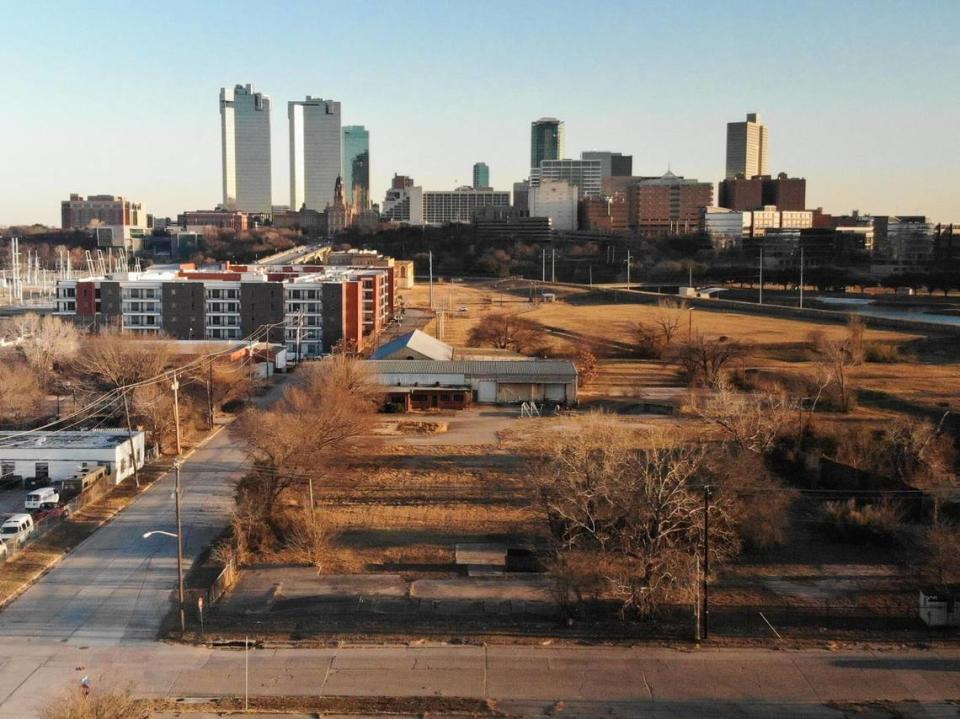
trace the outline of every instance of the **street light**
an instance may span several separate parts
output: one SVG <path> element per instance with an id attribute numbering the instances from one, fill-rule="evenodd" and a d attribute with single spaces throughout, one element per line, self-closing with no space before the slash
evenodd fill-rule
<path id="1" fill-rule="evenodd" d="M 155 530 L 144 533 L 142 536 L 145 540 L 152 536 L 156 534 L 167 536 L 173 538 L 179 538 L 179 534 L 169 532 L 162 530 Z"/>
<path id="2" fill-rule="evenodd" d="M 175 464 L 175 509 L 177 532 L 173 533 L 162 530 L 154 530 L 146 532 L 142 535 L 143 539 L 147 539 L 153 535 L 157 534 L 177 539 L 178 598 L 181 635 L 185 634 L 184 584 L 183 575 L 182 525 L 181 524 L 180 501 L 180 468 L 181 464 L 178 460 Z"/>

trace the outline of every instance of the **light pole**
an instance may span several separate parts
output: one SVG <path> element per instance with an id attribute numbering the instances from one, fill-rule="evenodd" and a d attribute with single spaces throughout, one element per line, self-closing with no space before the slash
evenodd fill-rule
<path id="1" fill-rule="evenodd" d="M 184 596 L 182 530 L 180 506 L 180 464 L 178 460 L 175 464 L 175 509 L 177 532 L 173 533 L 162 530 L 154 530 L 146 532 L 142 535 L 145 540 L 156 534 L 177 539 L 178 600 L 181 635 L 185 634 L 185 619 Z"/>

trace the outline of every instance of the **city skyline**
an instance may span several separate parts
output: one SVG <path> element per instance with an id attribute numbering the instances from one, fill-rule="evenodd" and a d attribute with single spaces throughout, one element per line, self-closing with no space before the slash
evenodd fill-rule
<path id="1" fill-rule="evenodd" d="M 159 216 L 215 205 L 222 200 L 220 125 L 210 99 L 220 88 L 249 83 L 273 101 L 271 128 L 272 204 L 288 204 L 289 138 L 283 104 L 306 96 L 333 97 L 343 103 L 343 124 L 362 124 L 371 132 L 370 200 L 380 202 L 394 172 L 414 176 L 424 189 L 445 190 L 470 183 L 469 169 L 479 153 L 496 170 L 494 188 L 505 190 L 528 175 L 530 123 L 543 115 L 564 120 L 567 159 L 596 148 L 632 155 L 635 175 L 661 175 L 669 164 L 677 174 L 715 183 L 724 178 L 726 125 L 757 111 L 773 132 L 769 172 L 808 178 L 808 205 L 837 213 L 853 209 L 880 214 L 926 214 L 945 222 L 960 220 L 957 202 L 960 111 L 941 90 L 960 82 L 960 63 L 944 44 L 919 40 L 960 21 L 958 5 L 932 1 L 908 7 L 892 3 L 806 4 L 798 10 L 744 2 L 724 10 L 706 4 L 684 9 L 653 3 L 608 2 L 589 9 L 562 1 L 530 43 L 518 42 L 524 22 L 543 16 L 541 3 L 501 6 L 515 15 L 517 29 L 494 29 L 494 18 L 479 10 L 433 4 L 402 12 L 385 4 L 371 4 L 362 24 L 352 15 L 334 16 L 302 3 L 284 9 L 290 25 L 282 35 L 260 35 L 263 52 L 251 53 L 225 43 L 205 48 L 200 29 L 219 18 L 217 8 L 180 4 L 197 21 L 183 29 L 166 9 L 137 7 L 121 17 L 115 3 L 69 4 L 40 24 L 38 10 L 20 6 L 6 11 L 11 55 L 31 56 L 41 41 L 55 40 L 82 26 L 108 33 L 133 20 L 145 23 L 159 36 L 176 35 L 177 56 L 161 64 L 129 39 L 120 40 L 130 56 L 122 65 L 95 54 L 69 59 L 60 50 L 12 75 L 5 90 L 10 109 L 0 117 L 0 135 L 17 141 L 5 143 L 0 191 L 0 224 L 57 223 L 60 200 L 70 194 L 112 193 L 135 199 Z M 817 24 L 817 41 L 779 34 L 768 50 L 739 53 L 720 40 L 745 22 L 756 37 L 769 36 L 786 21 Z M 550 73 L 549 39 L 562 30 L 578 33 L 586 41 L 571 49 L 564 73 Z M 79 78 L 107 73 L 122 87 L 137 81 L 151 101 L 133 102 L 123 93 L 97 92 Z M 252 3 L 232 3 L 233 16 L 244 17 L 244 26 L 274 27 L 276 12 Z M 319 20 L 330 21 L 332 40 L 322 48 L 306 49 L 300 41 Z M 851 55 L 847 30 L 851 23 L 869 29 L 874 42 Z M 619 49 L 625 41 L 644 46 L 643 56 L 626 71 Z M 472 71 L 463 58 L 493 58 L 493 64 Z M 692 34 L 699 44 L 678 57 L 676 46 Z M 508 101 L 488 101 L 509 77 Z M 386 58 L 403 58 L 391 66 L 391 83 L 381 82 Z M 52 96 L 70 112 L 48 111 Z M 586 39 L 609 36 L 599 47 Z M 880 102 L 884 112 L 869 111 L 872 102 Z M 421 83 L 428 67 L 434 83 Z M 504 73 L 520 64 L 524 73 Z M 356 43 L 367 49 L 358 59 Z"/>

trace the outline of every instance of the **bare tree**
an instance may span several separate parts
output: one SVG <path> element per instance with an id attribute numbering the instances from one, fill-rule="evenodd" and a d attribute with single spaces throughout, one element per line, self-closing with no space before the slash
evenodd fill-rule
<path id="1" fill-rule="evenodd" d="M 152 383 L 133 389 L 129 403 L 132 424 L 142 428 L 147 434 L 148 440 L 156 444 L 161 452 L 170 448 L 176 432 L 173 395 L 167 383 Z M 189 400 L 185 394 L 180 404 L 180 414 L 182 426 L 194 412 L 189 404 Z"/>
<path id="2" fill-rule="evenodd" d="M 958 486 L 954 445 L 951 439 L 942 433 L 941 428 L 928 421 L 900 417 L 886 432 L 880 455 L 883 459 L 888 473 L 903 482 L 929 493 L 933 502 L 933 525 L 938 526 L 940 522 L 941 493 L 945 490 L 955 490 Z"/>
<path id="3" fill-rule="evenodd" d="M 171 343 L 164 341 L 152 341 L 146 342 L 117 333 L 103 333 L 88 340 L 75 363 L 76 370 L 98 384 L 110 388 L 115 388 L 134 383 L 156 376 L 169 367 L 172 357 Z"/>
<path id="4" fill-rule="evenodd" d="M 632 328 L 632 332 L 637 342 L 640 351 L 644 356 L 656 359 L 662 358 L 672 347 L 680 329 L 682 320 L 687 305 L 669 300 L 661 300 L 652 319 L 646 322 L 636 322 Z"/>
<path id="5" fill-rule="evenodd" d="M 724 336 L 713 339 L 709 339 L 698 333 L 691 341 L 683 344 L 678 348 L 676 360 L 687 376 L 691 384 L 716 388 L 724 378 L 725 373 L 736 360 L 743 358 L 746 354 L 746 349 L 743 345 Z"/>
<path id="6" fill-rule="evenodd" d="M 522 353 L 529 350 L 542 336 L 545 330 L 539 323 L 511 313 L 488 314 L 476 325 L 470 331 L 468 341 L 469 346 L 490 346 L 500 349 L 508 349 Z"/>
<path id="7" fill-rule="evenodd" d="M 702 541 L 703 500 L 700 479 L 705 467 L 706 447 L 679 443 L 659 434 L 638 435 L 627 425 L 603 415 L 589 415 L 576 421 L 569 429 L 539 438 L 534 449 L 534 475 L 539 506 L 549 524 L 555 553 L 591 551 L 596 554 L 594 566 L 601 568 L 610 592 L 620 600 L 623 612 L 653 613 L 662 602 L 688 591 L 695 579 L 693 566 Z M 716 519 L 711 534 L 711 558 L 720 559 L 736 551 L 737 539 L 727 518 L 727 498 L 716 500 L 710 509 Z"/>
<path id="8" fill-rule="evenodd" d="M 293 552 L 295 559 L 320 569 L 329 556 L 330 546 L 330 539 L 324 518 L 311 507 L 304 507 L 288 518 L 290 523 L 286 533 L 286 540 Z"/>
<path id="9" fill-rule="evenodd" d="M 739 393 L 722 381 L 714 394 L 698 401 L 694 406 L 694 410 L 698 415 L 721 429 L 727 439 L 739 449 L 763 455 L 772 447 L 776 440 L 792 427 L 798 416 L 799 404 L 784 394 Z"/>
<path id="10" fill-rule="evenodd" d="M 851 314 L 848 319 L 847 328 L 847 343 L 852 365 L 859 365 L 863 363 L 865 355 L 865 351 L 864 336 L 866 327 L 863 319 L 859 315 Z"/>
<path id="11" fill-rule="evenodd" d="M 46 396 L 33 369 L 20 360 L 15 362 L 0 364 L 0 423 L 18 428 L 31 421 L 43 416 Z"/>
<path id="12" fill-rule="evenodd" d="M 76 355 L 80 342 L 80 335 L 75 326 L 51 315 L 41 317 L 33 313 L 28 313 L 13 321 L 12 329 L 24 357 L 36 372 L 41 385 L 45 387 L 49 383 L 53 370 Z"/>
<path id="13" fill-rule="evenodd" d="M 577 351 L 574 359 L 574 363 L 577 369 L 577 374 L 578 386 L 582 387 L 588 384 L 598 376 L 600 367 L 598 358 L 589 346 L 581 346 Z"/>
<path id="14" fill-rule="evenodd" d="M 846 412 L 853 408 L 853 404 L 848 381 L 848 369 L 856 363 L 851 347 L 851 342 L 849 338 L 831 339 L 821 332 L 811 333 L 810 338 L 818 355 L 818 377 L 822 379 L 821 391 L 833 385 L 837 387 L 839 407 L 841 411 Z"/>
<path id="15" fill-rule="evenodd" d="M 960 552 L 956 552 L 960 538 L 960 526 L 942 524 L 931 528 L 926 532 L 927 557 L 923 568 L 927 580 L 938 585 L 953 585 L 960 582 Z"/>
<path id="16" fill-rule="evenodd" d="M 340 459 L 360 445 L 362 439 L 368 438 L 375 420 L 375 413 L 382 394 L 362 362 L 342 354 L 303 367 L 293 384 L 288 386 L 279 400 L 268 408 L 251 407 L 244 412 L 234 426 L 234 431 L 248 446 L 256 468 L 238 487 L 238 505 L 243 504 L 262 518 L 272 517 L 282 493 L 291 487 L 304 484 L 304 476 L 323 472 L 330 462 Z"/>

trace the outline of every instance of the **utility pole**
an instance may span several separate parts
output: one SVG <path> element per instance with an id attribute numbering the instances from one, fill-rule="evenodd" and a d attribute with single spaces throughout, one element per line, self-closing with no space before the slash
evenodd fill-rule
<path id="1" fill-rule="evenodd" d="M 183 578 L 183 557 L 181 511 L 180 505 L 181 497 L 181 488 L 180 475 L 181 463 L 179 459 L 175 463 L 175 504 L 177 548 L 178 590 L 179 613 L 181 632 L 182 637 L 185 633 L 184 585 Z"/>
<path id="2" fill-rule="evenodd" d="M 799 307 L 803 309 L 803 300 L 804 278 L 804 249 L 801 245 L 800 250 L 800 271 L 799 294 Z"/>
<path id="3" fill-rule="evenodd" d="M 545 268 L 546 270 L 545 259 L 545 248 L 541 248 L 542 266 L 542 283 L 545 283 L 546 279 Z"/>
<path id="4" fill-rule="evenodd" d="M 555 260 L 556 255 L 555 248 L 551 248 L 552 253 L 551 276 L 551 282 L 556 284 Z"/>
<path id="5" fill-rule="evenodd" d="M 182 454 L 181 442 L 180 423 L 178 398 L 179 382 L 176 374 L 174 378 L 171 388 L 173 392 L 174 402 L 174 416 L 176 432 L 176 445 L 178 458 Z"/>
<path id="6" fill-rule="evenodd" d="M 763 305 L 763 250 L 761 246 L 760 251 L 759 280 L 759 304 Z"/>
<path id="7" fill-rule="evenodd" d="M 592 264 L 588 266 L 589 272 L 589 285 L 592 289 L 593 284 L 592 275 Z"/>
<path id="8" fill-rule="evenodd" d="M 709 566 L 709 514 L 711 493 L 711 489 L 708 484 L 704 489 L 703 542 L 703 551 L 704 559 L 702 579 L 702 599 L 703 603 L 702 616 L 703 628 L 702 635 L 703 639 L 707 639 L 709 635 L 709 599 L 708 588 Z"/>
<path id="9" fill-rule="evenodd" d="M 626 280 L 627 290 L 631 289 L 630 288 L 630 283 L 631 261 L 630 251 L 628 247 L 626 258 Z"/>
<path id="10" fill-rule="evenodd" d="M 433 277 L 433 273 L 432 250 L 429 253 L 429 299 L 430 309 L 433 309 L 434 305 L 434 294 Z"/>
<path id="11" fill-rule="evenodd" d="M 127 426 L 128 434 L 128 441 L 130 445 L 131 459 L 132 459 L 136 488 L 140 487 L 138 470 L 135 450 L 134 446 L 132 429 L 128 404 L 128 400 L 126 391 L 123 392 L 123 400 Z"/>
<path id="12" fill-rule="evenodd" d="M 298 321 L 296 333 L 296 357 L 298 366 L 302 360 L 301 343 L 302 330 L 304 321 L 303 313 L 302 309 L 298 314 Z"/>
<path id="13" fill-rule="evenodd" d="M 213 396 L 213 374 L 212 370 L 213 364 L 213 360 L 211 359 L 208 365 L 208 375 L 206 384 L 207 392 L 208 416 L 211 429 L 214 427 L 215 422 Z"/>
<path id="14" fill-rule="evenodd" d="M 688 265 L 688 285 L 689 287 L 693 287 L 692 276 L 692 263 Z"/>

